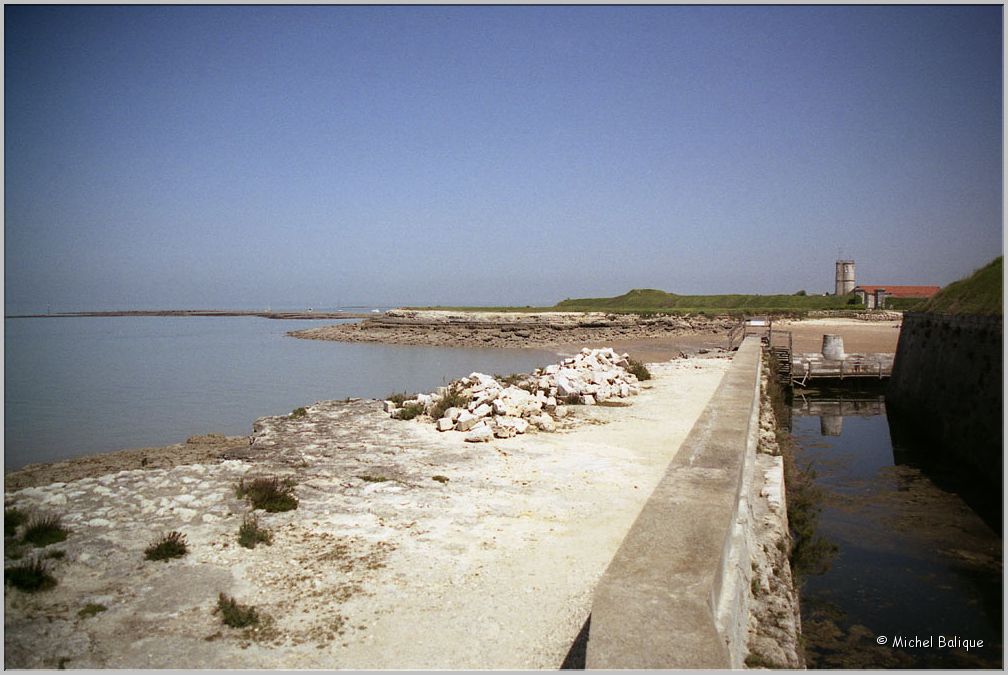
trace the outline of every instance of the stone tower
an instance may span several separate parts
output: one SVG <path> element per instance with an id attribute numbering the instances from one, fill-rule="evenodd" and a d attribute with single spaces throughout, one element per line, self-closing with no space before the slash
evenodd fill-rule
<path id="1" fill-rule="evenodd" d="M 836 260 L 835 294 L 838 296 L 846 295 L 854 290 L 856 284 L 855 277 L 855 262 L 852 260 Z"/>

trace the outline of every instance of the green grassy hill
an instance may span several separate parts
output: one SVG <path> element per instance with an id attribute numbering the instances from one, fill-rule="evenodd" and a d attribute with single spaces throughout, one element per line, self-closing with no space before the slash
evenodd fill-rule
<path id="1" fill-rule="evenodd" d="M 991 262 L 973 273 L 970 277 L 951 283 L 940 291 L 918 310 L 920 311 L 947 314 L 1003 315 L 1003 256 L 999 256 Z"/>
<path id="2" fill-rule="evenodd" d="M 773 312 L 805 312 L 810 310 L 861 309 L 861 305 L 852 303 L 854 296 L 788 295 L 751 295 L 739 294 L 717 295 L 680 295 L 654 289 L 634 289 L 620 296 L 604 298 L 567 299 L 558 303 L 553 309 L 559 311 L 667 312 L 683 313 L 687 312 L 748 313 Z"/>

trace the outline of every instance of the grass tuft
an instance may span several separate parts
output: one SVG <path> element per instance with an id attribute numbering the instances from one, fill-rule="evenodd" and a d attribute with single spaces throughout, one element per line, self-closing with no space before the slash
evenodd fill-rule
<path id="1" fill-rule="evenodd" d="M 450 385 L 444 395 L 437 401 L 433 405 L 430 414 L 432 418 L 436 420 L 442 418 L 447 410 L 453 407 L 460 408 L 464 408 L 468 405 L 470 398 L 463 393 L 464 388 L 457 382 Z"/>
<path id="2" fill-rule="evenodd" d="M 294 409 L 290 415 L 291 418 L 296 419 L 303 418 L 307 416 L 307 411 L 305 407 L 299 407 Z"/>
<path id="3" fill-rule="evenodd" d="M 398 409 L 397 419 L 404 420 L 411 420 L 423 414 L 425 410 L 425 406 L 420 403 L 412 403 L 403 406 Z"/>
<path id="4" fill-rule="evenodd" d="M 416 395 L 404 392 L 400 392 L 398 393 L 392 393 L 386 396 L 385 400 L 393 402 L 397 407 L 402 406 L 405 401 L 415 398 Z"/>
<path id="5" fill-rule="evenodd" d="M 236 494 L 239 499 L 246 498 L 255 509 L 260 509 L 272 513 L 292 510 L 298 508 L 298 500 L 294 494 L 294 483 L 289 478 L 281 481 L 279 477 L 273 476 L 271 477 L 259 477 L 246 481 L 243 476 L 236 487 Z"/>
<path id="6" fill-rule="evenodd" d="M 15 507 L 11 508 L 6 508 L 4 514 L 5 518 L 4 523 L 5 536 L 13 536 L 15 529 L 27 521 L 27 514 L 21 510 Z"/>
<path id="7" fill-rule="evenodd" d="M 31 593 L 48 590 L 57 586 L 57 580 L 50 573 L 47 565 L 43 560 L 36 558 L 31 558 L 11 567 L 5 568 L 5 584 L 11 585 L 20 590 Z"/>
<path id="8" fill-rule="evenodd" d="M 443 475 L 434 475 L 436 476 L 432 476 L 432 480 L 436 481 L 440 483 L 445 484 L 449 482 L 449 478 Z"/>
<path id="9" fill-rule="evenodd" d="M 162 535 L 148 546 L 145 550 L 145 558 L 148 560 L 167 560 L 184 556 L 188 551 L 186 538 L 183 533 L 177 531 L 173 531 Z"/>
<path id="10" fill-rule="evenodd" d="M 85 618 L 93 617 L 99 613 L 107 610 L 107 607 L 101 604 L 91 603 L 87 603 L 82 609 L 78 611 L 78 617 Z"/>
<path id="11" fill-rule="evenodd" d="M 650 372 L 644 364 L 632 358 L 628 358 L 628 362 L 627 371 L 636 376 L 639 381 L 651 380 L 652 376 Z"/>
<path id="12" fill-rule="evenodd" d="M 217 608 L 221 615 L 223 621 L 227 626 L 235 628 L 245 627 L 258 624 L 260 620 L 258 613 L 254 607 L 240 604 L 233 598 L 221 592 L 218 599 Z"/>
<path id="13" fill-rule="evenodd" d="M 261 526 L 258 517 L 254 515 L 246 515 L 240 528 L 238 541 L 239 545 L 249 549 L 254 549 L 258 543 L 263 543 L 267 545 L 272 545 L 272 535 L 269 530 Z"/>
<path id="14" fill-rule="evenodd" d="M 22 540 L 37 547 L 43 547 L 66 540 L 69 531 L 63 527 L 58 516 L 52 515 L 43 515 L 29 521 L 22 536 Z"/>

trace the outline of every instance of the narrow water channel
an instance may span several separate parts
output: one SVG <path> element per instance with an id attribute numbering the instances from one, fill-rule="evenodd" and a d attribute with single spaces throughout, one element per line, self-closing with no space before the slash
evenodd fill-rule
<path id="1" fill-rule="evenodd" d="M 1001 668 L 1003 664 L 1002 625 L 1002 546 L 1000 515 L 977 506 L 986 502 L 970 492 L 970 481 L 948 480 L 948 466 L 929 460 L 923 449 L 907 446 L 899 429 L 890 429 L 882 390 L 823 389 L 796 393 L 792 399 L 790 424 L 798 465 L 812 467 L 822 500 L 815 534 L 823 539 L 819 563 L 800 571 L 802 622 L 809 668 Z"/>

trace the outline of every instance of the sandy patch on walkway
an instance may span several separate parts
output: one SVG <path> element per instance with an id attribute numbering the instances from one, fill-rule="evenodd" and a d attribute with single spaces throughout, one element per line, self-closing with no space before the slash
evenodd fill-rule
<path id="1" fill-rule="evenodd" d="M 66 551 L 63 558 L 48 561 L 60 583 L 52 590 L 32 595 L 8 587 L 5 596 L 5 667 L 132 668 L 558 668 L 589 612 L 592 592 L 624 535 L 715 390 L 730 362 L 726 359 L 685 359 L 653 366 L 655 377 L 629 407 L 576 407 L 556 433 L 535 433 L 473 446 L 455 432 L 440 434 L 428 423 L 391 421 L 375 401 L 321 402 L 309 407 L 305 419 L 263 418 L 255 423 L 261 441 L 218 463 L 139 468 L 6 493 L 7 506 L 59 514 L 72 532 L 67 540 L 46 549 Z M 235 540 L 247 507 L 232 490 L 239 477 L 262 474 L 285 476 L 297 481 L 298 510 L 260 516 L 274 536 L 273 546 L 239 547 Z M 221 591 L 254 606 L 268 618 L 258 630 L 225 628 L 214 609 Z M 157 534 L 175 529 L 185 533 L 191 549 L 185 558 L 164 562 L 145 562 L 143 551 Z M 78 614 L 89 602 L 105 608 L 92 616 Z"/>

